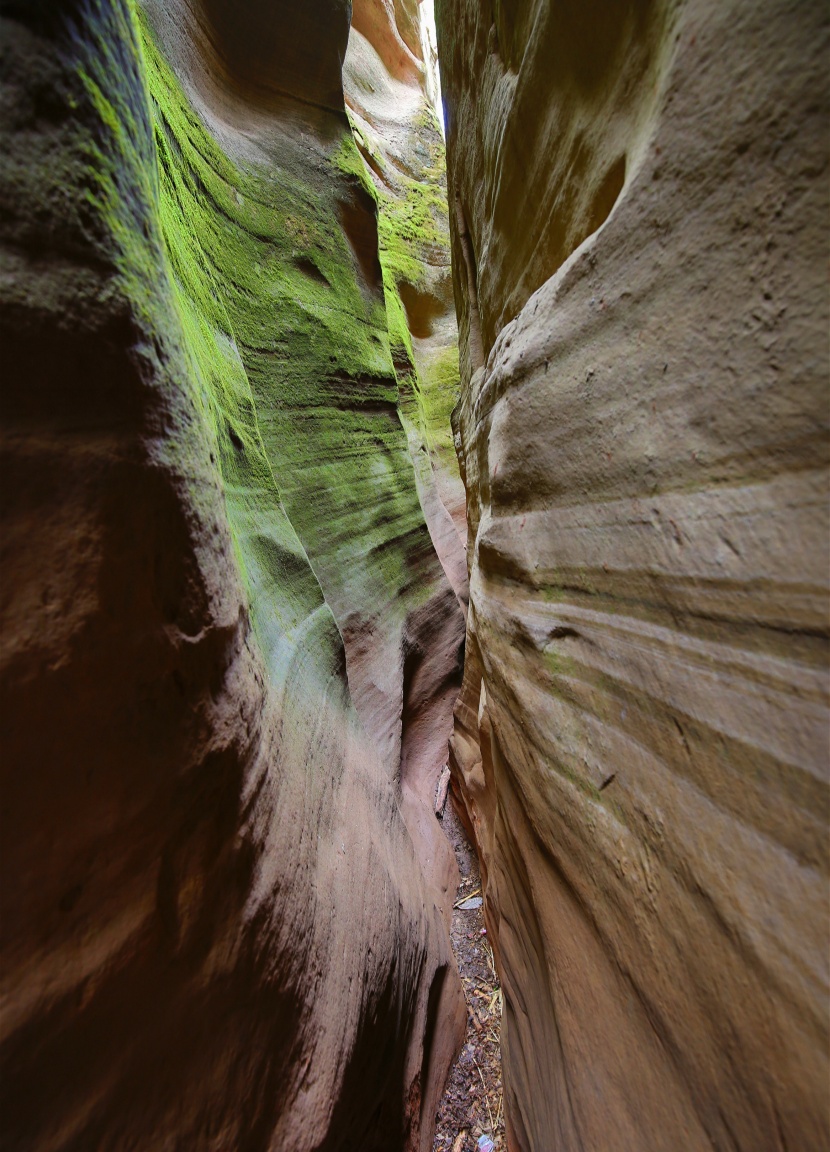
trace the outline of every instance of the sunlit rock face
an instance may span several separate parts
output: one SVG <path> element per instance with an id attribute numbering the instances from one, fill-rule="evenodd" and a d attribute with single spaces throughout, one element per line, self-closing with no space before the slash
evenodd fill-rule
<path id="1" fill-rule="evenodd" d="M 821 1149 L 828 1145 L 827 527 L 827 26 L 823 7 L 805 2 L 562 4 L 439 0 L 438 38 L 445 98 L 455 293 L 459 311 L 463 391 L 455 424 L 467 494 L 470 588 L 466 668 L 453 745 L 454 785 L 483 857 L 488 924 L 498 949 L 506 1000 L 503 1041 L 508 1120 L 514 1152 Z"/>
<path id="2" fill-rule="evenodd" d="M 110 2 L 6 4 L 0 42 L 3 57 L 2 278 L 2 712 L 0 778 L 2 825 L 2 1128 L 9 1147 L 24 1149 L 146 1148 L 311 1150 L 429 1148 L 436 1097 L 464 1015 L 444 925 L 454 863 L 423 851 L 424 777 L 444 759 L 464 635 L 462 607 L 434 552 L 404 427 L 378 237 L 376 195 L 348 127 L 340 79 L 350 20 L 347 3 Z"/>

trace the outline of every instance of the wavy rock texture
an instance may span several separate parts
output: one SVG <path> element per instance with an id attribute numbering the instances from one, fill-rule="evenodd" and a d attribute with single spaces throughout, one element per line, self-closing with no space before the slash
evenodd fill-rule
<path id="1" fill-rule="evenodd" d="M 484 861 L 487 915 L 506 994 L 503 1049 L 510 1145 L 513 1150 L 820 1150 L 828 1143 L 827 666 L 827 256 L 827 22 L 822 7 L 805 2 L 570 3 L 439 0 L 438 34 L 448 125 L 449 188 L 464 390 L 455 418 L 470 527 L 467 661 L 453 744 L 454 785 Z"/>
<path id="2" fill-rule="evenodd" d="M 413 0 L 397 5 L 361 0 L 355 4 L 343 72 L 346 103 L 355 138 L 378 202 L 379 253 L 391 351 L 411 465 L 399 459 L 411 491 L 412 468 L 435 554 L 423 540 L 431 564 L 437 554 L 456 595 L 432 595 L 428 602 L 403 618 L 403 637 L 388 627 L 394 616 L 380 582 L 363 577 L 358 588 L 350 584 L 343 599 L 343 630 L 350 662 L 350 680 L 368 726 L 382 738 L 391 725 L 400 733 L 405 817 L 433 885 L 445 893 L 457 890 L 455 855 L 431 809 L 437 773 L 446 761 L 447 741 L 460 682 L 446 672 L 460 669 L 465 626 L 458 606 L 467 609 L 464 498 L 453 447 L 450 414 L 459 393 L 458 346 L 450 264 L 450 243 L 446 197 L 444 143 L 429 96 L 418 28 L 418 5 Z M 392 587 L 404 609 L 406 594 L 415 605 L 435 578 L 425 565 Z M 378 667 L 392 669 L 394 692 L 400 692 L 400 653 L 403 657 L 403 725 L 400 698 L 386 691 L 378 676 Z M 443 1030 L 448 1044 L 441 1058 L 446 1068 L 463 1035 L 454 1026 Z M 381 505 L 390 485 L 386 476 L 372 502 Z M 377 563 L 371 554 L 365 560 L 371 571 Z M 382 572 L 388 589 L 390 573 Z"/>
<path id="3" fill-rule="evenodd" d="M 456 461 L 450 417 L 459 393 L 458 339 L 452 283 L 444 142 L 433 102 L 434 75 L 423 61 L 423 47 L 418 35 L 418 0 L 381 4 L 374 0 L 359 0 L 354 6 L 349 46 L 344 64 L 345 95 L 356 140 L 378 196 L 381 258 L 393 356 L 400 388 L 401 408 L 424 510 L 436 550 L 462 605 L 467 604 L 465 496 Z"/>
<path id="4" fill-rule="evenodd" d="M 432 549 L 401 420 L 378 247 L 376 199 L 346 121 L 340 76 L 350 20 L 347 3 L 171 3 L 79 2 L 4 5 L 2 232 L 2 657 L 2 1139 L 7 1148 L 427 1149 L 435 1103 L 464 1016 L 444 921 L 455 864 L 423 854 L 421 796 L 430 769 L 443 761 L 463 642 L 463 613 Z"/>

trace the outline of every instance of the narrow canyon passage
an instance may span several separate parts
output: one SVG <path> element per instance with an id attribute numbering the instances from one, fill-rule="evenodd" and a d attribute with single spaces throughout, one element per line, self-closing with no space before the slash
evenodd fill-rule
<path id="1" fill-rule="evenodd" d="M 450 1069 L 445 1090 L 436 1116 L 433 1152 L 488 1152 L 505 1147 L 504 1101 L 501 1068 L 500 1041 L 502 1006 L 502 995 L 493 952 L 489 944 L 484 923 L 481 873 L 475 853 L 450 799 L 443 813 L 443 828 L 454 847 L 460 878 L 453 907 L 451 942 L 467 1005 L 467 1026 L 463 1046 Z"/>
<path id="2" fill-rule="evenodd" d="M 830 764 L 830 429 L 827 424 L 829 13 L 810 0 L 438 0 L 291 0 L 4 0 L 0 9 L 0 1151 L 24 1152 L 713 1152 L 825 1152 L 830 1144 Z M 436 815 L 438 782 L 451 796 Z"/>

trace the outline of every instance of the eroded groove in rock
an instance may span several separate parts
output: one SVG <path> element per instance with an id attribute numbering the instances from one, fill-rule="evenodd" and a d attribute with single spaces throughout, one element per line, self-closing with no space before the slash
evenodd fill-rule
<path id="1" fill-rule="evenodd" d="M 827 14 L 811 3 L 566 3 L 439 0 L 438 33 L 447 116 L 449 196 L 465 213 L 451 222 L 464 386 L 455 429 L 468 500 L 470 595 L 465 675 L 453 742 L 454 785 L 480 849 L 489 932 L 498 948 L 505 1001 L 502 1054 L 512 1149 L 822 1149 L 828 1143 L 827 674 L 827 305 L 826 290 Z"/>
<path id="2" fill-rule="evenodd" d="M 401 417 L 384 272 L 379 268 L 375 195 L 346 120 L 340 76 L 348 28 L 347 4 L 165 4 L 9 4 L 3 23 L 2 323 L 5 373 L 2 437 L 2 1085 L 3 1138 L 10 1148 L 160 1147 L 317 1149 L 430 1147 L 433 1104 L 464 1017 L 447 941 L 445 902 L 455 887 L 451 855 L 425 852 L 435 821 L 422 786 L 445 744 L 460 673 L 463 612 L 435 554 L 417 493 L 431 473 L 416 478 Z"/>

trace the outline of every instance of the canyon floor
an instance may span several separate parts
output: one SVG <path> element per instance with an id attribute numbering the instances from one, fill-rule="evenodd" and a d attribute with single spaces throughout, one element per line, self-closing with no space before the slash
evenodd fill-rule
<path id="1" fill-rule="evenodd" d="M 490 1136 L 496 1150 L 505 1148 L 500 1046 L 501 992 L 484 926 L 482 905 L 465 909 L 462 905 L 481 896 L 481 884 L 478 860 L 449 798 L 443 814 L 443 828 L 455 851 L 461 877 L 453 909 L 451 939 L 467 1002 L 467 1031 L 464 1044 L 451 1069 L 437 1115 L 433 1152 L 473 1152 L 478 1149 L 478 1138 L 484 1134 Z"/>

